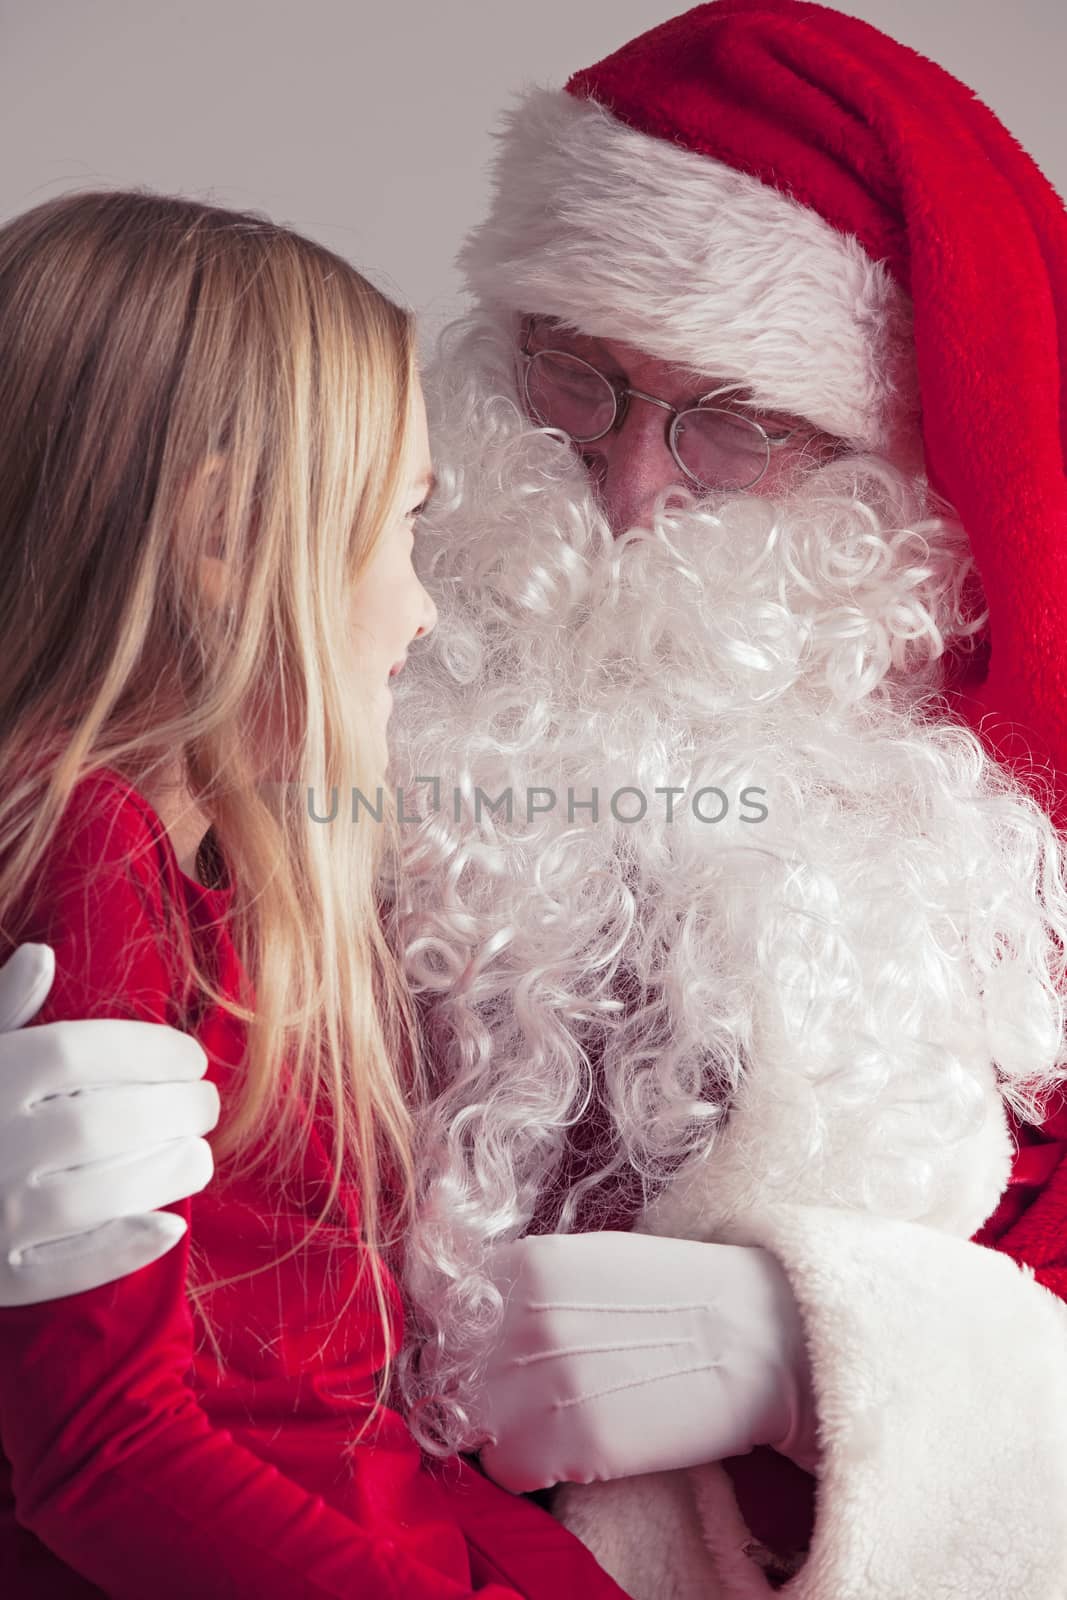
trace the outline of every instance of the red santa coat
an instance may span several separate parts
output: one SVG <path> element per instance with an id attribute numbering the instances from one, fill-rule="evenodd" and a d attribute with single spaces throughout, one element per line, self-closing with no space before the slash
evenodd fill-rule
<path id="1" fill-rule="evenodd" d="M 619 1600 L 620 1592 L 577 1541 L 536 1506 L 511 1498 L 458 1460 L 428 1469 L 398 1414 L 386 1409 L 354 1451 L 347 1448 L 367 1416 L 383 1354 L 381 1330 L 369 1290 L 360 1280 L 359 1199 L 349 1187 L 310 1248 L 207 1300 L 218 1352 L 191 1313 L 187 1292 L 191 1242 L 201 1283 L 272 1262 L 302 1236 L 331 1170 L 320 1131 L 312 1128 L 301 1197 L 280 1197 L 261 1178 L 221 1183 L 173 1208 L 191 1224 L 186 1239 L 157 1262 L 117 1282 L 48 1304 L 0 1310 L 0 1569 L 5 1600 L 63 1600 L 103 1593 L 117 1600 L 186 1600 L 195 1595 L 254 1600 L 368 1596 L 426 1600 L 517 1600 L 517 1596 Z M 238 994 L 240 970 L 225 921 L 233 887 L 204 889 L 182 873 L 156 813 L 114 774 L 102 773 L 80 784 L 36 882 L 22 936 L 55 946 L 57 978 L 39 1020 L 122 1015 L 184 1027 L 203 1044 L 225 1108 L 243 1051 L 242 1027 L 216 1007 L 194 1015 L 184 1000 L 174 937 L 178 918 L 227 994 Z M 388 1280 L 395 1330 L 402 1326 L 398 1292 Z"/>

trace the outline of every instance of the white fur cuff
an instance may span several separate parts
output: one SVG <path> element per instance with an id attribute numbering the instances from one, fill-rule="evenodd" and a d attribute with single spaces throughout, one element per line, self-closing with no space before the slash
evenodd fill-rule
<path id="1" fill-rule="evenodd" d="M 1065 1600 L 1067 1589 L 1067 1308 L 1010 1259 L 927 1227 L 820 1208 L 800 1207 L 737 1226 L 728 1242 L 765 1246 L 783 1261 L 798 1298 L 809 1338 L 823 1446 L 814 1535 L 806 1564 L 777 1594 L 794 1600 Z M 759 1600 L 772 1594 L 723 1468 L 715 1466 L 561 1490 L 557 1513 L 635 1600 Z"/>

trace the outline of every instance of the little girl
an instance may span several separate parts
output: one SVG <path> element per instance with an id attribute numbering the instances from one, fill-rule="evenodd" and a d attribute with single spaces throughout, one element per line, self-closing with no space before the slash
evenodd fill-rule
<path id="1" fill-rule="evenodd" d="M 0 1312 L 0 1559 L 6 1598 L 106 1595 L 120 1600 L 269 1597 L 619 1597 L 585 1550 L 533 1504 L 508 1497 L 460 1460 L 430 1471 L 385 1396 L 402 1326 L 397 1290 L 384 1258 L 402 1236 L 413 1192 L 408 1100 L 419 1088 L 415 1028 L 375 900 L 376 871 L 394 836 L 388 813 L 330 816 L 329 792 L 373 794 L 384 778 L 390 678 L 436 615 L 411 566 L 413 531 L 432 476 L 410 319 L 333 253 L 261 218 L 140 192 L 74 195 L 42 205 L 0 229 L 0 537 L 4 654 L 0 677 L 0 957 L 21 940 L 54 947 L 57 979 L 38 1020 L 115 1016 L 170 1023 L 200 1040 L 222 1101 L 214 1184 L 171 1209 L 185 1237 L 161 1259 L 106 1287 Z"/>

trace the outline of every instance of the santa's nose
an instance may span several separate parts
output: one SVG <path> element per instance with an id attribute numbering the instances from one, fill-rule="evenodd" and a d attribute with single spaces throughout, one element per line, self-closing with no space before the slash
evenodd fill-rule
<path id="1" fill-rule="evenodd" d="M 603 508 L 614 534 L 618 535 L 636 526 L 647 526 L 657 497 L 665 488 L 685 486 L 687 479 L 669 449 L 668 438 L 670 414 L 660 406 L 631 395 L 625 419 L 617 431 L 586 447 L 585 456 Z"/>

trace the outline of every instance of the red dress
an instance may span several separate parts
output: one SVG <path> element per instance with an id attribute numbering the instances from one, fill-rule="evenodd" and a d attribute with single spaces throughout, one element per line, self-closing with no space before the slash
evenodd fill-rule
<path id="1" fill-rule="evenodd" d="M 0 1309 L 0 1589 L 7 1600 L 68 1600 L 102 1594 L 117 1600 L 334 1600 L 450 1600 L 476 1593 L 486 1600 L 621 1600 L 622 1593 L 581 1546 L 542 1510 L 495 1487 L 464 1462 L 426 1463 L 398 1414 L 387 1409 L 360 1444 L 350 1447 L 371 1405 L 383 1345 L 370 1290 L 359 1281 L 359 1200 L 349 1188 L 312 1244 L 280 1264 L 271 1264 L 301 1237 L 330 1170 L 321 1131 L 313 1129 L 300 1193 L 280 1193 L 261 1178 L 222 1182 L 172 1208 L 191 1223 L 187 1237 L 158 1261 L 112 1284 L 40 1306 Z M 183 991 L 175 930 L 182 921 L 226 994 L 238 994 L 239 966 L 225 923 L 233 887 L 204 888 L 182 873 L 158 816 L 144 800 L 112 773 L 81 782 L 37 878 L 19 936 L 55 946 L 57 979 L 38 1021 L 114 1015 L 168 1023 L 198 1037 L 226 1107 L 242 1052 L 242 1027 L 216 1006 L 194 1011 Z M 207 1308 L 216 1349 L 186 1297 L 191 1244 L 197 1282 L 269 1267 L 246 1281 L 212 1293 Z M 393 1316 L 400 1329 L 400 1300 L 390 1278 Z"/>

